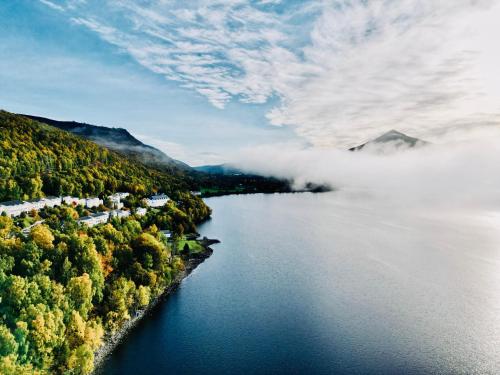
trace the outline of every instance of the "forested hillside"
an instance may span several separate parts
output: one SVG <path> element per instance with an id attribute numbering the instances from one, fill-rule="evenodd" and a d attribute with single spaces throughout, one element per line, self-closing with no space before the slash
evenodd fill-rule
<path id="1" fill-rule="evenodd" d="M 175 230 L 180 227 L 194 231 L 194 218 L 188 209 L 172 204 L 142 217 L 133 216 L 123 219 L 114 219 L 110 222 L 90 228 L 76 224 L 80 209 L 66 206 L 43 210 L 40 214 L 35 214 L 34 220 L 45 220 L 44 224 L 35 226 L 29 234 L 23 234 L 18 224 L 9 217 L 0 215 L 0 374 L 10 375 L 25 374 L 88 374 L 94 369 L 94 353 L 102 344 L 106 336 L 115 332 L 140 309 L 144 308 L 167 287 L 173 282 L 190 258 L 200 256 L 184 250 L 180 252 L 175 250 L 158 229 L 159 224 Z"/>
<path id="2" fill-rule="evenodd" d="M 176 244 L 183 239 L 183 233 L 195 232 L 197 223 L 209 217 L 211 212 L 201 199 L 186 191 L 187 183 L 182 178 L 157 171 L 69 133 L 38 123 L 21 116 L 0 112 L 0 201 L 10 199 L 25 199 L 47 195 L 103 195 L 117 191 L 132 192 L 125 204 L 132 209 L 140 205 L 142 196 L 158 190 L 168 193 L 173 199 L 165 206 L 149 210 L 142 216 L 133 214 L 125 218 L 113 218 L 109 222 L 90 227 L 78 223 L 78 219 L 90 213 L 86 207 L 65 205 L 25 213 L 14 219 L 0 214 L 0 374 L 90 374 L 94 367 L 94 353 L 102 344 L 104 339 L 121 328 L 123 324 L 171 285 L 193 258 L 200 258 L 199 248 L 177 251 Z M 174 239 L 169 242 L 159 229 L 171 230 Z M 101 205 L 93 211 L 109 209 Z"/>
<path id="3" fill-rule="evenodd" d="M 0 111 L 0 201 L 14 199 L 24 199 L 40 197 L 44 195 L 74 195 L 78 196 L 97 195 L 117 191 L 126 191 L 141 195 L 160 190 L 170 194 L 176 191 L 189 189 L 189 177 L 169 174 L 147 167 L 136 161 L 67 132 L 34 121 L 22 116 Z"/>

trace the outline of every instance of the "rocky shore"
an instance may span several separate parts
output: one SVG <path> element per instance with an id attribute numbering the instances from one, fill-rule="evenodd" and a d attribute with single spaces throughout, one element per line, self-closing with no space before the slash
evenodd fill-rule
<path id="1" fill-rule="evenodd" d="M 174 291 L 178 288 L 182 281 L 184 279 L 200 264 L 206 259 L 212 255 L 213 251 L 210 246 L 221 241 L 214 239 L 208 239 L 205 237 L 198 242 L 205 248 L 204 252 L 196 254 L 185 261 L 185 270 L 176 275 L 173 281 L 158 297 L 154 298 L 148 306 L 144 309 L 136 311 L 134 315 L 127 321 L 123 325 L 118 331 L 111 335 L 106 336 L 103 344 L 94 354 L 94 374 L 101 374 L 100 369 L 104 361 L 121 342 L 125 339 L 127 335 L 139 322 L 145 316 L 157 305 L 166 298 Z"/>

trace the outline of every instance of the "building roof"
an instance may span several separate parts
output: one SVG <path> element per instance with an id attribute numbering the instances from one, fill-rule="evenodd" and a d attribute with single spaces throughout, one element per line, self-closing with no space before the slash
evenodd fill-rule
<path id="1" fill-rule="evenodd" d="M 154 195 L 149 198 L 155 200 L 164 199 L 168 199 L 170 198 L 166 195 L 164 194 L 160 194 L 158 195 Z"/>
<path id="2" fill-rule="evenodd" d="M 94 217 L 108 216 L 110 214 L 107 212 L 101 212 L 97 213 L 91 216 Z"/>
<path id="3" fill-rule="evenodd" d="M 45 199 L 41 198 L 34 198 L 36 199 L 31 199 L 26 201 L 26 202 L 31 203 L 36 203 L 41 202 Z"/>
<path id="4" fill-rule="evenodd" d="M 18 200 L 14 200 L 10 201 L 0 202 L 0 206 L 12 206 L 21 205 L 25 203 L 25 202 Z"/>

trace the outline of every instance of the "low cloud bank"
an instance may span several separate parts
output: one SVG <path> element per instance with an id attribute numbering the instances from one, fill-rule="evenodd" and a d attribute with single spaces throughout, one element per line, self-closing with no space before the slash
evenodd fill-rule
<path id="1" fill-rule="evenodd" d="M 242 169 L 267 175 L 294 179 L 298 188 L 308 182 L 327 184 L 343 192 L 382 199 L 390 203 L 403 206 L 422 205 L 455 208 L 472 207 L 494 209 L 500 208 L 500 142 L 482 140 L 465 144 L 445 145 L 432 145 L 390 153 L 354 152 L 313 148 L 298 148 L 290 145 L 266 146 L 244 150 L 235 163 Z"/>

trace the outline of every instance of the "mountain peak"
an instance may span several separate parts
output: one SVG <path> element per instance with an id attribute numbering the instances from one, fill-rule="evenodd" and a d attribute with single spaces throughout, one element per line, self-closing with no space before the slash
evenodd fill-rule
<path id="1" fill-rule="evenodd" d="M 391 130 L 383 134 L 382 136 L 392 135 L 397 136 L 395 135 L 400 136 L 406 136 L 405 134 L 401 132 L 394 129 Z"/>
<path id="2" fill-rule="evenodd" d="M 349 149 L 351 151 L 358 151 L 366 147 L 373 148 L 377 152 L 387 153 L 391 149 L 395 149 L 412 148 L 416 146 L 423 145 L 427 144 L 427 142 L 421 140 L 407 135 L 399 131 L 393 129 L 378 137 L 363 144 Z"/>

